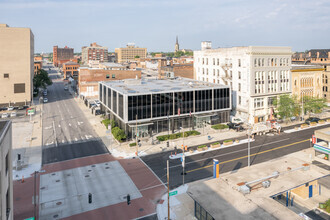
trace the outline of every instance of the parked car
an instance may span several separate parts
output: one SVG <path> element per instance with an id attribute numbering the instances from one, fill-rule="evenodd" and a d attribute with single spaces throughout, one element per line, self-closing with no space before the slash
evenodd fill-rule
<path id="1" fill-rule="evenodd" d="M 14 110 L 14 107 L 13 106 L 10 106 L 6 109 L 10 111 Z"/>
<path id="2" fill-rule="evenodd" d="M 48 101 L 48 98 L 44 98 L 43 101 L 45 103 L 49 102 Z"/>
<path id="3" fill-rule="evenodd" d="M 47 92 L 43 92 L 43 96 L 47 96 Z"/>
<path id="4" fill-rule="evenodd" d="M 68 88 L 67 85 L 66 87 L 65 85 L 64 90 L 66 90 L 67 92 Z"/>
<path id="5" fill-rule="evenodd" d="M 10 117 L 16 117 L 17 115 L 17 113 L 15 112 L 11 112 Z"/>
<path id="6" fill-rule="evenodd" d="M 226 124 L 230 127 L 228 128 L 231 129 L 238 131 L 243 131 L 244 129 L 244 127 L 240 124 L 242 123 L 233 123 L 231 122 Z"/>
<path id="7" fill-rule="evenodd" d="M 311 117 L 307 119 L 306 118 L 305 123 L 309 125 L 312 121 L 313 122 L 319 123 L 317 122 L 321 119 L 316 117 L 315 117 Z"/>
<path id="8" fill-rule="evenodd" d="M 7 110 L 7 107 L 1 107 L 0 110 L 1 111 Z"/>
<path id="9" fill-rule="evenodd" d="M 1 116 L 1 118 L 7 118 L 8 117 L 8 113 L 3 113 Z"/>

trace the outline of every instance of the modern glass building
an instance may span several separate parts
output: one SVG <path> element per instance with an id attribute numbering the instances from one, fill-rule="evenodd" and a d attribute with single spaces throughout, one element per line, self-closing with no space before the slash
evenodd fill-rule
<path id="1" fill-rule="evenodd" d="M 231 94 L 229 86 L 197 81 L 183 78 L 170 80 L 172 79 L 159 80 L 155 79 L 142 80 L 130 79 L 122 81 L 99 82 L 99 99 L 102 103 L 102 110 L 112 119 L 116 120 L 120 127 L 124 129 L 129 138 L 135 138 L 135 130 L 137 126 L 139 137 L 145 137 L 165 131 L 169 131 L 173 132 L 181 127 L 194 127 L 204 126 L 204 123 L 215 124 L 229 121 L 229 115 L 231 108 Z"/>

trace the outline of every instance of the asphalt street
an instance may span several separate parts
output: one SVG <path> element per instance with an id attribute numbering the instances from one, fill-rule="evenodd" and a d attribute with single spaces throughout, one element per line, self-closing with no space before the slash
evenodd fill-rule
<path id="1" fill-rule="evenodd" d="M 202 179 L 212 177 L 213 173 L 213 159 L 219 160 L 220 166 L 220 173 L 230 172 L 234 172 L 243 167 L 247 166 L 248 162 L 248 143 L 203 153 L 192 156 L 185 157 L 185 183 L 191 182 Z M 298 151 L 305 149 L 310 147 L 310 139 L 315 130 L 322 128 L 329 127 L 330 125 L 325 125 L 320 127 L 308 129 L 302 131 L 290 133 L 288 134 L 283 132 L 279 135 L 269 136 L 265 135 L 261 136 L 256 136 L 255 141 L 251 143 L 251 158 L 250 156 L 251 165 L 267 161 L 273 159 Z M 142 157 L 142 159 L 165 184 L 167 182 L 166 165 L 166 161 L 169 160 L 170 166 L 170 188 L 173 189 L 183 184 L 183 178 L 182 174 L 183 170 L 180 159 L 169 159 L 170 152 L 165 152 L 157 154 L 149 155 Z"/>
<path id="2" fill-rule="evenodd" d="M 48 102 L 43 104 L 43 137 L 42 160 L 42 164 L 57 162 L 82 157 L 106 153 L 108 152 L 102 141 L 98 137 L 85 117 L 77 105 L 69 91 L 64 90 L 64 84 L 56 69 L 50 65 L 46 65 L 45 69 L 49 72 L 49 75 L 53 81 L 53 85 L 47 87 L 48 93 L 46 97 L 48 98 Z"/>

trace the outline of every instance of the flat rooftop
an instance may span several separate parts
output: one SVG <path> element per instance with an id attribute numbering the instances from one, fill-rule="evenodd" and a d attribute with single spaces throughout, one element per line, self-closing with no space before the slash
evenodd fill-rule
<path id="1" fill-rule="evenodd" d="M 315 131 L 315 134 L 316 138 L 319 138 L 324 140 L 330 142 L 330 127 L 322 129 L 320 129 Z"/>
<path id="2" fill-rule="evenodd" d="M 220 174 L 220 178 L 216 179 L 212 179 L 205 181 L 198 181 L 190 184 L 187 193 L 205 209 L 209 213 L 216 219 L 254 219 L 301 219 L 298 215 L 270 197 L 276 194 L 293 188 L 310 181 L 319 178 L 329 175 L 329 171 L 312 164 L 309 156 L 312 152 L 311 148 L 269 161 L 223 174 Z M 255 187 L 250 194 L 244 195 L 238 191 L 238 183 L 254 181 L 272 174 L 276 171 L 281 174 L 276 178 L 270 178 L 271 183 L 269 188 Z M 288 167 L 293 169 L 300 167 L 306 163 L 310 164 L 310 170 L 304 170 L 301 169 L 293 171 L 288 171 Z M 255 185 L 250 183 L 250 186 Z"/>
<path id="3" fill-rule="evenodd" d="M 130 79 L 114 81 L 102 82 L 101 83 L 123 94 L 142 94 L 159 93 L 181 91 L 204 90 L 214 88 L 229 88 L 229 86 L 200 81 L 183 78 L 177 78 L 173 79 L 146 79 L 142 80 L 138 79 Z"/>

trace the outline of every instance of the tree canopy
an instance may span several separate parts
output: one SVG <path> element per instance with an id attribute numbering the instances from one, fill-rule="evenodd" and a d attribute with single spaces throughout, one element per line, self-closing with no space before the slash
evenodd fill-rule
<path id="1" fill-rule="evenodd" d="M 34 76 L 33 81 L 34 88 L 38 89 L 38 88 L 42 87 L 40 88 L 46 88 L 47 85 L 51 85 L 52 83 L 52 82 L 48 75 L 47 71 L 43 70 L 45 69 L 41 69 L 39 70 L 38 70 L 37 74 Z"/>

